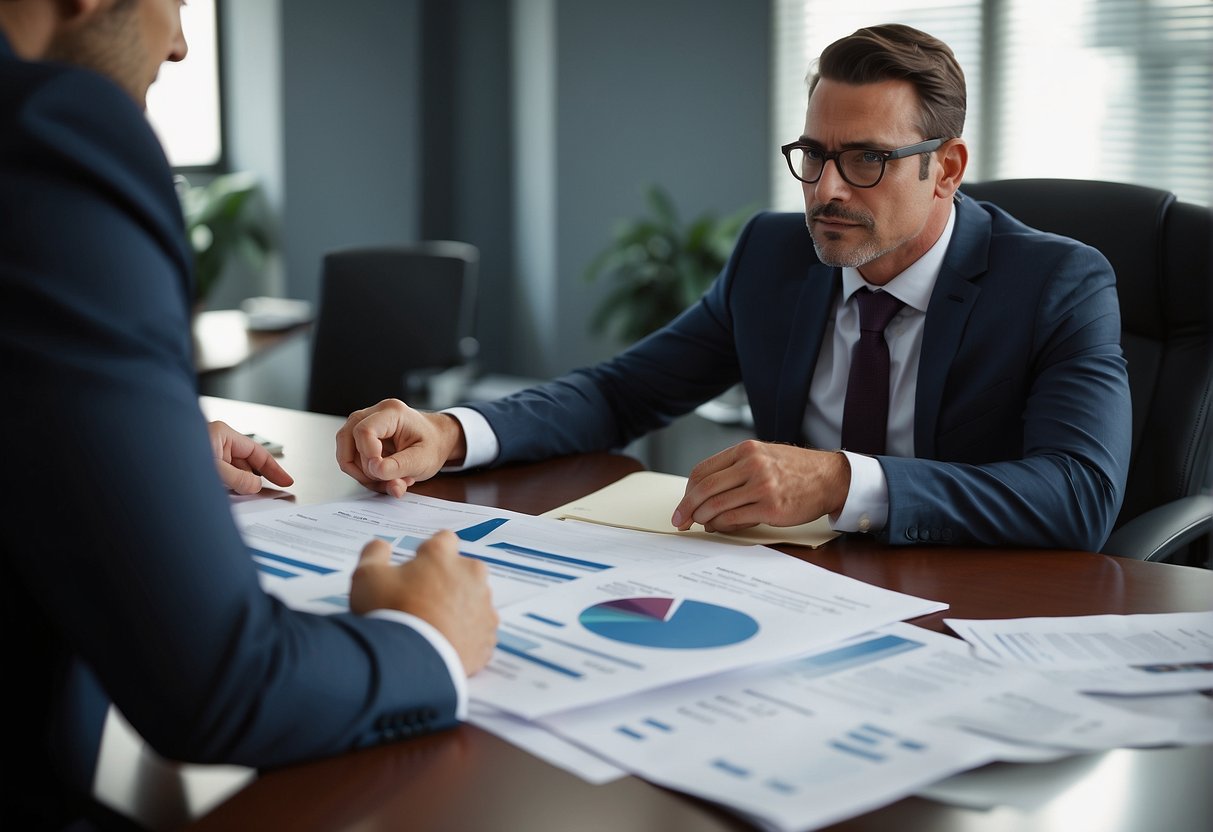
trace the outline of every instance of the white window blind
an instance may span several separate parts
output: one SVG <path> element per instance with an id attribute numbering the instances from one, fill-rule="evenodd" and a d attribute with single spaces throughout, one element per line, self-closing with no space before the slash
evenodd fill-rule
<path id="1" fill-rule="evenodd" d="M 148 118 L 159 137 L 174 168 L 213 167 L 222 161 L 222 141 L 217 18 L 214 0 L 193 0 L 181 8 L 182 25 L 189 49 L 185 60 L 177 63 L 167 62 L 161 67 L 157 80 L 149 90 L 147 101 Z"/>
<path id="2" fill-rule="evenodd" d="M 1213 204 L 1213 4 L 1204 0 L 1036 0 L 907 2 L 894 0 L 864 4 L 862 12 L 852 12 L 820 0 L 776 0 L 775 126 L 783 143 L 801 133 L 806 98 L 804 80 L 813 58 L 830 42 L 862 26 L 886 22 L 908 23 L 951 44 L 966 74 L 969 102 L 965 136 L 972 149 L 968 180 L 1035 177 L 1087 178 L 1136 183 L 1173 191 L 1182 199 L 1203 204 Z M 799 188 L 778 156 L 772 161 L 775 207 L 789 211 L 801 207 Z"/>
<path id="3" fill-rule="evenodd" d="M 816 57 L 832 42 L 865 26 L 883 23 L 903 23 L 930 33 L 947 43 L 953 50 L 965 73 L 969 104 L 964 135 L 974 156 L 980 152 L 980 137 L 973 131 L 980 118 L 980 102 L 972 93 L 981 85 L 981 0 L 921 0 L 911 3 L 900 0 L 870 0 L 853 9 L 830 0 L 776 0 L 774 123 L 778 145 L 789 142 L 802 135 L 807 101 L 807 79 L 814 70 Z M 775 206 L 782 210 L 796 210 L 803 207 L 800 185 L 789 173 L 783 157 L 774 149 L 772 194 Z"/>

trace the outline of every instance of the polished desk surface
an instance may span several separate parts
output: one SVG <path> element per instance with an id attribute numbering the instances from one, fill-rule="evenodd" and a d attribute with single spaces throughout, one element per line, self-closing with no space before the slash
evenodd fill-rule
<path id="1" fill-rule="evenodd" d="M 306 830 L 376 829 L 445 830 L 736 830 L 753 828 L 727 811 L 631 777 L 594 787 L 468 724 L 453 731 L 267 772 L 188 828 L 197 831 L 255 828 Z M 1206 610 L 1213 607 L 1213 573 L 1193 568 L 1140 562 L 1083 552 L 965 548 L 885 547 L 857 537 L 843 537 L 817 550 L 787 547 L 788 554 L 860 580 L 951 604 L 947 611 L 913 620 L 914 624 L 945 632 L 944 617 L 989 618 Z M 1114 751 L 1031 766 L 994 765 L 971 774 L 971 780 L 1009 781 L 1026 778 L 1049 784 L 1055 796 L 1025 808 L 966 809 L 921 798 L 909 798 L 828 828 L 839 830 L 1177 830 L 1213 830 L 1213 745 L 1194 748 Z M 643 467 L 625 455 L 597 454 L 464 475 L 442 476 L 413 488 L 430 496 L 539 514 Z M 284 444 L 283 463 L 298 481 L 290 491 L 301 504 L 365 493 L 335 468 L 333 437 L 341 419 L 219 399 L 203 398 L 203 411 L 244 432 L 258 432 Z"/>

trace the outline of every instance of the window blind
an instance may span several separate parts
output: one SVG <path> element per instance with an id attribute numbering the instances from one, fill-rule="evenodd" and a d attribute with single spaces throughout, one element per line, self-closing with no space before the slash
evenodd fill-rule
<path id="1" fill-rule="evenodd" d="M 804 81 L 812 59 L 831 41 L 867 24 L 899 21 L 927 31 L 951 44 L 966 74 L 970 102 L 965 134 L 972 150 L 968 180 L 1029 177 L 1087 178 L 1136 183 L 1170 190 L 1187 201 L 1213 205 L 1213 3 L 1203 0 L 987 0 L 920 2 L 888 0 L 866 3 L 861 11 L 850 11 L 821 0 L 776 0 L 774 125 L 782 144 L 801 133 L 807 92 Z M 776 153 L 772 163 L 775 207 L 792 211 L 802 207 L 799 188 Z"/>

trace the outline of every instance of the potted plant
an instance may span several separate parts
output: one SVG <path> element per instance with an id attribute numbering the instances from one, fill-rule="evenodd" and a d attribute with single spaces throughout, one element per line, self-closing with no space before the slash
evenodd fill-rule
<path id="1" fill-rule="evenodd" d="M 242 258 L 255 268 L 262 268 L 273 247 L 272 223 L 261 196 L 260 186 L 255 176 L 247 172 L 235 172 L 218 176 L 203 185 L 193 186 L 183 177 L 178 177 L 177 183 L 187 231 L 195 262 L 195 305 L 201 307 L 222 276 L 228 264 L 237 258 Z"/>
<path id="2" fill-rule="evenodd" d="M 587 267 L 584 277 L 590 281 L 604 279 L 611 280 L 611 289 L 599 304 L 591 320 L 592 331 L 599 334 L 607 333 L 624 343 L 631 343 L 658 329 L 700 297 L 725 264 L 742 226 L 754 209 L 748 208 L 721 219 L 709 212 L 684 225 L 680 220 L 670 197 L 658 186 L 652 185 L 646 189 L 646 202 L 649 215 L 621 223 L 615 231 L 613 242 L 596 256 Z"/>

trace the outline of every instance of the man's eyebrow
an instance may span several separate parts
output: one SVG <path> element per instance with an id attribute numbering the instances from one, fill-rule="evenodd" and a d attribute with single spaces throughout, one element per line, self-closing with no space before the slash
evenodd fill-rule
<path id="1" fill-rule="evenodd" d="M 873 140 L 867 140 L 863 141 L 842 143 L 841 149 L 864 149 L 881 150 L 890 144 L 888 142 Z M 826 145 L 823 143 L 804 135 L 800 136 L 799 143 L 825 149 Z"/>

